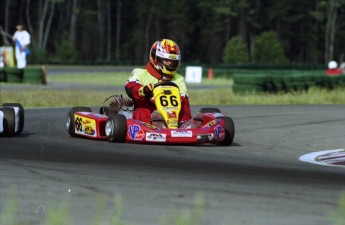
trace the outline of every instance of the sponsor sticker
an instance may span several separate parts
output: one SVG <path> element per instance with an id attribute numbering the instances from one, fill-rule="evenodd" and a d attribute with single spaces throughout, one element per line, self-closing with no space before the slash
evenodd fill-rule
<path id="1" fill-rule="evenodd" d="M 201 134 L 197 135 L 197 142 L 201 143 L 208 142 L 212 142 L 214 139 L 214 134 L 212 133 L 208 134 Z"/>
<path id="2" fill-rule="evenodd" d="M 163 110 L 168 111 L 174 111 L 178 110 L 178 107 L 172 106 L 166 106 L 168 107 L 163 107 L 162 106 Z"/>
<path id="3" fill-rule="evenodd" d="M 96 123 L 94 119 L 89 118 L 77 115 L 75 115 L 75 132 L 76 134 L 85 135 L 96 137 Z"/>
<path id="4" fill-rule="evenodd" d="M 151 133 L 147 132 L 149 133 L 146 133 L 146 141 L 159 142 L 166 142 L 166 134 Z"/>
<path id="5" fill-rule="evenodd" d="M 142 121 L 140 121 L 142 125 L 143 125 L 151 129 L 155 130 L 159 130 L 160 129 L 152 124 L 147 123 Z"/>
<path id="6" fill-rule="evenodd" d="M 176 112 L 174 111 L 168 111 L 167 113 L 168 119 L 175 119 L 176 117 Z"/>
<path id="7" fill-rule="evenodd" d="M 219 120 L 215 119 L 216 120 L 213 120 L 204 125 L 204 127 L 202 128 L 206 129 L 211 127 L 217 124 L 218 122 L 219 124 Z"/>
<path id="8" fill-rule="evenodd" d="M 215 139 L 218 141 L 220 141 L 224 139 L 225 135 L 224 129 L 219 125 L 214 128 L 215 135 Z"/>
<path id="9" fill-rule="evenodd" d="M 143 130 L 141 129 L 139 125 L 135 124 L 133 125 L 128 126 L 128 130 L 127 135 L 133 140 L 142 140 L 144 138 L 145 134 Z"/>
<path id="10" fill-rule="evenodd" d="M 178 127 L 178 121 L 175 119 L 169 120 L 169 118 L 166 122 L 167 126 L 170 127 Z"/>
<path id="11" fill-rule="evenodd" d="M 193 132 L 188 130 L 173 130 L 175 131 L 171 131 L 171 137 L 191 137 L 193 136 Z"/>

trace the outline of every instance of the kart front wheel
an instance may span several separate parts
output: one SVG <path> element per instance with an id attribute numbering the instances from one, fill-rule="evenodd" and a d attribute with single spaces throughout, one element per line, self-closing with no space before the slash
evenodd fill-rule
<path id="1" fill-rule="evenodd" d="M 225 137 L 224 140 L 219 142 L 218 145 L 224 146 L 228 146 L 232 144 L 234 138 L 235 132 L 235 128 L 234 123 L 231 117 L 223 116 L 225 117 L 219 117 L 220 120 L 221 118 L 224 122 Z"/>
<path id="2" fill-rule="evenodd" d="M 111 115 L 110 115 L 106 123 L 105 131 L 107 139 L 110 142 L 118 142 L 122 143 L 125 142 L 127 133 L 127 121 L 125 116 L 121 114 L 113 114 Z"/>
<path id="3" fill-rule="evenodd" d="M 66 128 L 68 132 L 71 137 L 75 137 L 76 136 L 75 131 L 75 122 L 74 113 L 79 112 L 92 112 L 91 108 L 89 107 L 74 107 L 70 109 L 67 115 Z"/>
<path id="4" fill-rule="evenodd" d="M 1 107 L 0 111 L 2 111 L 3 115 L 3 121 L 0 121 L 3 125 L 3 130 L 2 135 L 5 136 L 14 136 L 15 134 L 15 111 L 13 108 L 9 108 L 6 107 L 2 108 Z"/>
<path id="5" fill-rule="evenodd" d="M 5 103 L 1 106 L 8 107 L 16 107 L 19 109 L 18 113 L 19 117 L 18 126 L 18 131 L 17 129 L 16 133 L 21 133 L 23 131 L 24 125 L 24 107 L 19 103 Z"/>

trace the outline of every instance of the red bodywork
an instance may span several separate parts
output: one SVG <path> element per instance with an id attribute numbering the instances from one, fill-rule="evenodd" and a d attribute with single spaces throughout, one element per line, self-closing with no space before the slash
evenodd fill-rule
<path id="1" fill-rule="evenodd" d="M 203 121 L 200 128 L 192 128 L 188 129 L 182 128 L 177 129 L 159 128 L 147 123 L 137 120 L 131 119 L 127 119 L 126 142 L 147 143 L 174 144 L 189 144 L 216 143 L 225 139 L 224 120 L 216 118 L 224 115 L 220 113 L 203 113 Z M 108 117 L 94 112 L 75 112 L 75 134 L 78 135 L 93 139 L 106 139 L 105 128 Z"/>

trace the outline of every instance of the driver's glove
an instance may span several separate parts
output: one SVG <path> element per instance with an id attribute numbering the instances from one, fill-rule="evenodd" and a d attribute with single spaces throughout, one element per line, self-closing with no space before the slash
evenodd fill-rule
<path id="1" fill-rule="evenodd" d="M 141 86 L 138 91 L 139 96 L 141 97 L 145 97 L 149 98 L 153 96 L 153 93 L 154 85 L 151 83 L 148 84 L 144 86 Z"/>

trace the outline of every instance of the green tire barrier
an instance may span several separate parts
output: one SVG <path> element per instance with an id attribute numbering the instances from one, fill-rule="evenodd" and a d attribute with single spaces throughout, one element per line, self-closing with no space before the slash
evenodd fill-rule
<path id="1" fill-rule="evenodd" d="M 291 74 L 285 73 L 272 73 L 262 74 L 261 72 L 257 74 L 235 74 L 233 77 L 234 81 L 233 90 L 234 93 L 263 93 L 268 92 L 273 93 L 282 92 L 305 91 L 309 89 L 314 87 L 321 88 L 326 88 L 330 90 L 336 88 L 345 86 L 345 75 L 326 75 L 322 72 L 314 73 L 306 72 L 308 73 L 296 72 L 292 72 Z"/>
<path id="2" fill-rule="evenodd" d="M 41 84 L 45 84 L 47 83 L 46 79 L 46 75 L 45 66 L 40 66 L 42 67 L 30 67 L 23 69 L 13 68 L 3 67 L 5 68 L 0 68 L 0 82 L 17 83 L 26 83 Z"/>

